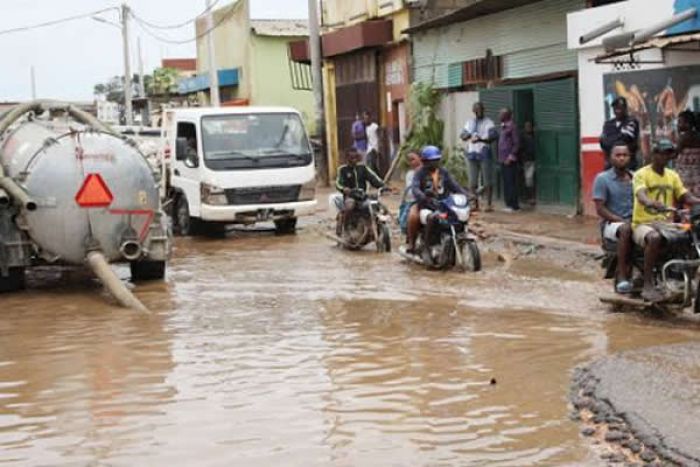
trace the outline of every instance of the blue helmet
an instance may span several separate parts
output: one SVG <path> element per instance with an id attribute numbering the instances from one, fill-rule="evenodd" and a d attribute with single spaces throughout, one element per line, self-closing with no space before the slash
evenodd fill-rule
<path id="1" fill-rule="evenodd" d="M 442 155 L 440 150 L 437 146 L 429 145 L 423 148 L 421 152 L 421 159 L 424 161 L 437 161 L 441 160 Z"/>

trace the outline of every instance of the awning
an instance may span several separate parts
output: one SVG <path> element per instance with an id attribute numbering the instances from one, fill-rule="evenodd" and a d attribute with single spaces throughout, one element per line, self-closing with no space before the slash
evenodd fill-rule
<path id="1" fill-rule="evenodd" d="M 700 32 L 699 32 L 667 37 L 654 37 L 644 42 L 631 46 L 618 48 L 600 55 L 595 58 L 595 63 L 604 63 L 609 60 L 618 57 L 628 55 L 632 56 L 636 52 L 651 49 L 672 49 L 677 46 L 683 50 L 688 51 L 696 51 L 700 52 Z M 686 47 L 690 44 L 694 44 L 694 47 Z"/>
<path id="2" fill-rule="evenodd" d="M 210 80 L 208 74 L 202 74 L 194 77 L 181 80 L 178 86 L 178 92 L 183 95 L 205 90 L 210 89 Z M 239 83 L 239 72 L 237 68 L 231 69 L 221 69 L 217 71 L 219 87 L 232 86 L 237 86 Z"/>
<path id="3" fill-rule="evenodd" d="M 471 5 L 455 9 L 444 14 L 434 17 L 416 25 L 408 28 L 402 32 L 408 34 L 439 27 L 447 26 L 451 24 L 472 20 L 480 17 L 523 6 L 533 3 L 533 0 L 474 0 Z"/>

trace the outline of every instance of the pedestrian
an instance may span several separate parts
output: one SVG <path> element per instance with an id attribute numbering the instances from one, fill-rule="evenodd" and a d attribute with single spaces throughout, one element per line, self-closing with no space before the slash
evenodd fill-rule
<path id="1" fill-rule="evenodd" d="M 517 128 L 512 118 L 512 110 L 508 108 L 503 108 L 500 113 L 500 118 L 501 126 L 499 135 L 498 150 L 498 158 L 501 168 L 503 183 L 504 199 L 506 206 L 504 212 L 512 212 L 520 210 L 517 186 L 518 172 L 519 136 Z"/>
<path id="2" fill-rule="evenodd" d="M 354 148 L 363 156 L 367 153 L 367 135 L 364 120 L 361 118 L 359 112 L 355 117 L 355 121 L 353 122 L 351 131 L 353 143 L 352 146 Z"/>
<path id="3" fill-rule="evenodd" d="M 600 138 L 600 144 L 605 156 L 605 170 L 609 169 L 611 166 L 610 158 L 612 149 L 616 142 L 622 140 L 627 143 L 632 155 L 629 168 L 633 170 L 638 167 L 637 154 L 639 148 L 640 128 L 639 120 L 629 115 L 627 101 L 624 97 L 618 97 L 613 101 L 612 106 L 615 116 L 604 123 L 602 134 Z"/>
<path id="4" fill-rule="evenodd" d="M 490 118 L 486 117 L 484 105 L 480 102 L 476 102 L 473 107 L 474 118 L 468 120 L 461 132 L 460 138 L 467 143 L 465 152 L 467 161 L 470 189 L 475 195 L 479 190 L 479 177 L 481 176 L 487 201 L 486 212 L 493 211 L 492 204 L 493 158 L 490 145 L 496 140 L 497 134 L 495 124 Z M 475 210 L 479 209 L 478 197 L 475 197 Z"/>
<path id="5" fill-rule="evenodd" d="M 521 159 L 523 168 L 524 182 L 526 190 L 526 195 L 531 205 L 535 204 L 536 195 L 535 188 L 535 143 L 534 126 L 531 121 L 526 121 L 523 130 L 521 137 Z"/>
<path id="6" fill-rule="evenodd" d="M 700 197 L 700 134 L 696 127 L 695 115 L 691 111 L 687 110 L 682 112 L 678 116 L 677 124 L 678 130 L 678 156 L 674 163 L 674 167 L 678 173 L 685 187 L 694 195 Z"/>
<path id="7" fill-rule="evenodd" d="M 379 125 L 373 120 L 370 112 L 366 110 L 363 114 L 363 121 L 365 128 L 367 147 L 365 158 L 365 164 L 376 173 L 380 173 L 378 168 L 379 160 Z"/>
<path id="8" fill-rule="evenodd" d="M 407 159 L 410 167 L 405 176 L 405 185 L 402 200 L 399 209 L 399 222 L 401 229 L 404 234 L 407 232 L 407 227 L 408 215 L 412 206 L 415 202 L 415 197 L 412 192 L 413 179 L 416 173 L 422 166 L 421 156 L 418 151 L 413 150 L 408 153 Z"/>

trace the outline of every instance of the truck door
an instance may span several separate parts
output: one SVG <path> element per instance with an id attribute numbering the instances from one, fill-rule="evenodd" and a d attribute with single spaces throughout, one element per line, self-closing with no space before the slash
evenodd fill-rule
<path id="1" fill-rule="evenodd" d="M 187 146 L 184 154 L 177 153 L 177 144 L 175 144 L 175 156 L 172 162 L 172 185 L 183 192 L 188 200 L 190 215 L 194 217 L 200 217 L 200 188 L 202 155 L 202 150 L 201 139 L 195 123 L 183 121 L 178 121 L 176 128 L 176 138 L 185 138 L 187 141 Z"/>

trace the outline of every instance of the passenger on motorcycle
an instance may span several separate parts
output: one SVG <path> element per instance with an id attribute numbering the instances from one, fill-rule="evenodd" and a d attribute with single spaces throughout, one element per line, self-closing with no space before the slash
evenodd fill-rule
<path id="1" fill-rule="evenodd" d="M 469 197 L 469 193 L 454 180 L 446 169 L 439 166 L 442 157 L 440 149 L 435 146 L 425 146 L 421 152 L 422 167 L 415 174 L 412 185 L 412 191 L 416 201 L 409 212 L 407 239 L 407 253 L 415 254 L 415 245 L 421 224 L 426 226 L 425 236 L 429 238 L 430 230 L 435 220 L 434 214 L 439 208 L 439 202 L 452 194 L 463 194 Z"/>
<path id="2" fill-rule="evenodd" d="M 634 199 L 633 222 L 633 241 L 644 249 L 644 287 L 642 293 L 642 298 L 653 303 L 661 301 L 665 298 L 663 291 L 655 286 L 653 273 L 655 265 L 661 254 L 665 245 L 663 226 L 668 222 L 668 212 L 677 205 L 689 204 L 693 205 L 700 204 L 700 199 L 693 196 L 684 186 L 677 172 L 666 167 L 667 163 L 675 156 L 676 150 L 675 146 L 668 140 L 660 140 L 653 145 L 651 163 L 636 172 L 633 181 Z"/>
<path id="3" fill-rule="evenodd" d="M 593 187 L 593 199 L 595 203 L 597 213 L 601 219 L 601 232 L 604 242 L 617 243 L 617 267 L 615 279 L 615 289 L 617 293 L 626 294 L 632 292 L 630 257 L 632 250 L 632 230 L 631 226 L 633 206 L 633 172 L 627 169 L 632 155 L 627 141 L 620 140 L 612 146 L 610 158 L 611 168 L 600 173 L 596 176 Z"/>
<path id="4" fill-rule="evenodd" d="M 357 189 L 367 191 L 368 184 L 378 189 L 383 188 L 385 185 L 382 179 L 368 167 L 360 162 L 362 155 L 354 148 L 349 148 L 345 150 L 346 165 L 341 166 L 338 170 L 336 182 L 336 187 L 339 192 L 330 196 L 330 201 L 337 211 L 336 234 L 340 236 L 344 219 L 344 213 L 354 208 L 353 201 L 349 196 L 352 190 Z"/>

